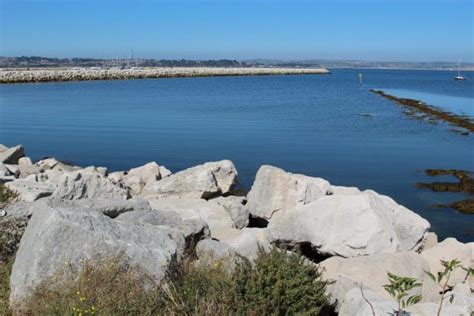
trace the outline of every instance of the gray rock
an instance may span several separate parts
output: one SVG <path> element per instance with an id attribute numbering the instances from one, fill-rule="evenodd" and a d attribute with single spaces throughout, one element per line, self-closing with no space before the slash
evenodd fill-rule
<path id="1" fill-rule="evenodd" d="M 0 144 L 0 152 L 3 152 L 7 150 L 9 148 L 7 147 L 2 144 Z"/>
<path id="2" fill-rule="evenodd" d="M 61 199 L 67 199 L 72 200 L 76 199 L 91 198 L 118 199 L 125 199 L 129 198 L 129 193 L 127 189 L 115 183 L 98 172 L 91 170 L 81 170 L 62 174 L 58 180 L 58 188 L 53 192 L 53 197 Z"/>
<path id="3" fill-rule="evenodd" d="M 109 217 L 114 218 L 124 213 L 141 210 L 150 211 L 151 207 L 147 201 L 140 199 L 119 200 L 111 199 L 92 199 L 70 200 L 66 200 L 51 198 L 46 198 L 31 202 L 18 202 L 10 205 L 5 209 L 6 213 L 6 218 L 26 217 L 29 218 L 38 210 L 52 208 L 64 208 L 82 210 L 84 209 L 96 211 Z"/>
<path id="4" fill-rule="evenodd" d="M 377 293 L 369 289 L 363 288 L 363 296 L 360 287 L 354 287 L 347 292 L 339 309 L 338 316 L 369 316 L 373 315 L 373 311 L 377 315 L 393 315 L 394 310 L 398 310 L 398 306 L 396 302 L 382 297 Z M 367 301 L 368 300 L 372 306 L 372 309 Z"/>
<path id="5" fill-rule="evenodd" d="M 428 232 L 427 235 L 425 242 L 425 243 L 423 246 L 423 251 L 428 249 L 432 248 L 438 244 L 438 236 L 433 232 Z"/>
<path id="6" fill-rule="evenodd" d="M 17 146 L 9 148 L 1 152 L 0 153 L 0 163 L 9 164 L 18 164 L 18 160 L 22 157 L 24 156 L 24 147 L 21 145 L 17 145 Z"/>
<path id="7" fill-rule="evenodd" d="M 243 204 L 244 198 L 235 196 L 230 196 L 226 197 L 220 197 L 210 200 L 210 202 L 214 202 L 224 207 L 227 211 L 231 217 L 233 221 L 236 228 L 241 229 L 245 227 L 249 224 L 249 210 L 247 206 Z"/>
<path id="8" fill-rule="evenodd" d="M 224 266 L 228 271 L 233 271 L 237 263 L 242 257 L 236 252 L 234 248 L 222 242 L 217 241 L 210 239 L 205 239 L 200 241 L 196 246 L 196 255 L 198 259 L 198 264 L 211 266 L 218 262 Z"/>
<path id="9" fill-rule="evenodd" d="M 14 175 L 17 179 L 20 175 L 20 169 L 18 165 L 4 164 L 5 169 L 7 170 L 10 175 Z"/>
<path id="10" fill-rule="evenodd" d="M 125 176 L 125 172 L 123 171 L 119 171 L 115 172 L 109 173 L 108 178 L 114 182 L 117 183 L 123 182 L 123 177 Z"/>
<path id="11" fill-rule="evenodd" d="M 35 165 L 41 168 L 46 170 L 54 168 L 55 166 L 59 164 L 59 161 L 54 158 L 47 158 L 36 162 Z"/>
<path id="12" fill-rule="evenodd" d="M 211 237 L 215 237 L 215 232 L 224 229 L 224 230 L 233 228 L 234 226 L 232 219 L 226 210 L 221 206 L 216 203 L 212 203 L 201 199 L 175 199 L 170 198 L 164 199 L 148 200 L 153 209 L 166 212 L 172 212 L 179 215 L 182 220 L 197 219 L 206 222 L 210 230 Z"/>
<path id="13" fill-rule="evenodd" d="M 439 272 L 443 271 L 444 269 L 441 264 L 441 260 L 448 261 L 455 259 L 459 260 L 464 267 L 474 267 L 474 242 L 467 243 L 465 244 L 458 241 L 454 238 L 447 238 L 433 247 L 425 250 L 421 254 L 424 259 L 429 263 L 429 271 L 435 275 Z M 466 273 L 463 269 L 456 269 L 451 275 L 449 285 L 453 286 L 458 283 L 460 283 L 464 280 Z M 472 289 L 474 287 L 474 277 L 470 276 L 468 279 L 468 283 Z M 429 282 L 433 282 L 431 279 Z"/>
<path id="14" fill-rule="evenodd" d="M 309 203 L 327 195 L 331 188 L 330 184 L 326 180 L 319 178 L 315 178 L 297 174 L 288 173 L 281 169 L 271 166 L 263 165 L 258 171 L 254 182 L 248 196 L 248 201 L 247 205 L 252 215 L 269 220 L 275 213 L 279 212 L 284 213 L 292 210 L 297 206 L 301 206 Z"/>
<path id="15" fill-rule="evenodd" d="M 144 190 L 143 195 L 149 198 L 164 198 L 168 197 L 179 198 L 207 199 L 212 197 L 221 195 L 229 192 L 237 182 L 237 172 L 232 162 L 228 160 L 224 160 L 216 162 L 210 162 L 194 167 L 185 170 L 169 176 L 161 180 L 156 182 L 149 186 Z"/>
<path id="16" fill-rule="evenodd" d="M 323 255 L 334 255 L 346 257 L 411 250 L 419 250 L 422 246 L 430 225 L 426 220 L 387 197 L 379 195 L 372 191 L 367 191 L 357 194 L 324 196 L 315 201 L 303 206 L 299 206 L 289 212 L 279 214 L 270 220 L 269 227 L 272 242 L 292 247 L 304 243 L 309 243 L 314 250 Z"/>
<path id="17" fill-rule="evenodd" d="M 218 230 L 215 230 L 212 236 L 216 239 L 228 245 L 234 249 L 239 255 L 245 257 L 250 260 L 253 260 L 257 258 L 259 247 L 265 250 L 267 250 L 271 248 L 266 229 L 258 228 L 229 229 L 224 229 L 222 228 Z"/>
<path id="18" fill-rule="evenodd" d="M 203 220 L 197 219 L 190 219 L 182 220 L 178 213 L 169 211 L 149 210 L 139 210 L 137 211 L 133 211 L 121 214 L 116 219 L 121 221 L 132 222 L 147 224 L 158 226 L 167 226 L 177 230 L 184 235 L 186 242 L 186 248 L 188 252 L 192 252 L 196 244 L 199 240 L 210 236 L 208 225 Z"/>
<path id="19" fill-rule="evenodd" d="M 384 290 L 383 285 L 388 284 L 387 271 L 400 276 L 404 276 L 413 277 L 423 283 L 423 286 L 414 290 L 413 294 L 421 294 L 424 301 L 437 301 L 439 297 L 437 287 L 428 281 L 429 277 L 424 273 L 429 267 L 427 262 L 423 259 L 421 255 L 415 252 L 397 252 L 350 258 L 332 257 L 321 262 L 320 265 L 324 270 L 323 278 L 332 281 L 327 289 L 339 307 L 343 303 L 346 292 L 355 287 L 359 289 L 361 282 L 364 287 L 376 293 L 386 300 L 391 299 L 390 295 Z"/>
<path id="20" fill-rule="evenodd" d="M 59 207 L 74 208 L 94 210 L 111 218 L 115 218 L 124 213 L 135 211 L 150 211 L 152 206 L 146 201 L 139 198 L 134 198 L 126 200 L 116 199 L 105 199 L 99 198 L 93 199 L 70 200 L 49 199 L 48 204 L 51 207 Z"/>
<path id="21" fill-rule="evenodd" d="M 33 164 L 31 158 L 27 157 L 23 157 L 18 160 L 18 165 L 21 166 L 32 166 Z"/>
<path id="22" fill-rule="evenodd" d="M 21 241 L 12 270 L 10 302 L 14 306 L 20 302 L 29 294 L 31 289 L 60 270 L 66 262 L 77 263 L 83 259 L 87 259 L 98 255 L 105 256 L 112 256 L 125 255 L 131 264 L 140 266 L 160 281 L 182 255 L 184 251 L 184 237 L 177 232 L 168 227 L 159 227 L 146 224 L 132 223 L 114 220 L 96 211 L 84 209 L 80 210 L 63 208 L 45 208 L 34 212 Z"/>
<path id="23" fill-rule="evenodd" d="M 440 316 L 471 316 L 474 309 L 472 306 L 464 305 L 460 305 L 453 302 L 452 304 L 447 301 L 443 302 L 443 307 L 441 311 Z M 437 311 L 440 303 L 425 302 L 427 303 L 419 303 L 415 305 L 409 306 L 406 310 L 413 316 L 430 316 L 437 315 Z"/>
<path id="24" fill-rule="evenodd" d="M 55 186 L 49 183 L 43 182 L 37 182 L 20 179 L 18 180 L 12 181 L 5 184 L 6 187 L 12 191 L 17 193 L 19 201 L 34 201 L 52 195 L 53 191 L 55 190 Z"/>
<path id="25" fill-rule="evenodd" d="M 156 181 L 161 179 L 160 169 L 159 165 L 155 162 L 150 162 L 140 167 L 130 169 L 127 174 L 123 178 L 124 183 L 136 194 L 139 194 L 145 186 L 149 186 L 156 182 Z"/>

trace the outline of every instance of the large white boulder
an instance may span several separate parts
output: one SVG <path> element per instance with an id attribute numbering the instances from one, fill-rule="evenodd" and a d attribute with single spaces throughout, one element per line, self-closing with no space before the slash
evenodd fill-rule
<path id="1" fill-rule="evenodd" d="M 247 206 L 253 216 L 269 219 L 277 212 L 284 213 L 293 209 L 297 206 L 305 205 L 327 195 L 330 191 L 330 186 L 329 182 L 323 179 L 310 177 L 298 174 L 293 174 L 272 166 L 262 165 L 258 171 L 255 180 L 249 193 Z"/>
<path id="2" fill-rule="evenodd" d="M 283 244 L 290 247 L 298 244 L 309 243 L 313 250 L 323 255 L 333 255 L 348 257 L 411 250 L 417 250 L 422 247 L 426 235 L 430 226 L 426 220 L 387 197 L 379 195 L 372 191 L 367 191 L 356 194 L 324 196 L 311 203 L 299 206 L 289 212 L 281 213 L 271 219 L 268 227 L 270 231 L 272 241 L 277 244 Z"/>
<path id="3" fill-rule="evenodd" d="M 29 293 L 31 289 L 60 270 L 68 262 L 75 264 L 80 263 L 82 259 L 86 259 L 96 256 L 116 256 L 124 254 L 133 265 L 139 265 L 158 280 L 162 279 L 170 269 L 184 253 L 184 236 L 177 231 L 165 226 L 159 227 L 147 224 L 125 222 L 112 219 L 94 210 L 82 209 L 54 208 L 45 208 L 35 211 L 21 240 L 11 274 L 11 289 L 10 300 L 13 305 L 21 302 Z"/>
<path id="4" fill-rule="evenodd" d="M 222 229 L 215 230 L 212 237 L 228 245 L 234 249 L 236 253 L 250 260 L 256 259 L 258 254 L 259 248 L 266 250 L 270 249 L 271 247 L 268 237 L 268 233 L 266 229 L 258 228 L 229 229 Z"/>
<path id="5" fill-rule="evenodd" d="M 77 210 L 81 210 L 85 209 L 89 210 L 93 210 L 109 217 L 114 218 L 124 213 L 141 210 L 150 211 L 151 207 L 147 201 L 141 199 L 135 198 L 127 200 L 113 199 L 92 199 L 68 200 L 49 198 L 45 198 L 32 202 L 19 202 L 9 205 L 5 210 L 6 214 L 6 218 L 17 217 L 31 217 L 33 213 L 41 209 L 54 208 L 65 208 Z"/>
<path id="6" fill-rule="evenodd" d="M 152 198 L 164 198 L 168 197 L 179 198 L 183 198 L 206 199 L 228 193 L 237 182 L 237 171 L 233 163 L 229 159 L 216 162 L 210 162 L 190 168 L 180 172 L 171 175 L 145 188 L 143 195 Z"/>
<path id="7" fill-rule="evenodd" d="M 33 201 L 52 195 L 52 194 L 56 188 L 52 183 L 37 182 L 28 180 L 19 179 L 14 181 L 8 182 L 4 185 L 9 189 L 18 194 L 18 201 Z"/>
<path id="8" fill-rule="evenodd" d="M 233 221 L 236 228 L 240 229 L 246 227 L 249 223 L 249 211 L 248 207 L 244 204 L 245 198 L 237 196 L 229 196 L 225 197 L 220 197 L 210 200 L 210 202 L 214 202 L 224 207 L 227 211 L 231 217 Z"/>
<path id="9" fill-rule="evenodd" d="M 448 261 L 455 259 L 459 260 L 464 267 L 474 267 L 474 242 L 464 244 L 458 241 L 454 238 L 447 238 L 435 246 L 423 251 L 421 254 L 424 259 L 429 263 L 429 271 L 436 276 L 438 272 L 444 271 L 444 267 L 441 264 L 441 260 Z M 449 285 L 453 286 L 464 281 L 467 272 L 459 268 L 451 274 Z M 474 288 L 474 277 L 470 276 L 468 279 L 468 284 L 470 284 L 471 288 Z"/>
<path id="10" fill-rule="evenodd" d="M 209 227 L 211 236 L 215 237 L 216 232 L 222 229 L 230 229 L 234 227 L 234 223 L 231 217 L 224 207 L 216 203 L 200 199 L 184 199 L 166 198 L 164 199 L 152 199 L 148 200 L 153 209 L 166 212 L 172 212 L 178 214 L 182 220 L 197 219 L 203 220 Z"/>
<path id="11" fill-rule="evenodd" d="M 137 210 L 120 214 L 116 219 L 122 221 L 149 224 L 157 226 L 167 226 L 179 230 L 184 236 L 186 240 L 187 248 L 193 248 L 199 240 L 210 236 L 208 226 L 202 219 L 188 219 L 182 220 L 178 213 L 170 211 L 152 210 Z"/>
<path id="12" fill-rule="evenodd" d="M 114 182 L 95 170 L 79 170 L 62 174 L 57 180 L 58 184 L 57 189 L 53 192 L 52 196 L 56 198 L 74 200 L 74 199 L 93 198 L 116 199 L 125 199 L 129 198 L 129 193 L 126 188 Z"/>
<path id="13" fill-rule="evenodd" d="M 372 316 L 374 312 L 377 315 L 393 315 L 393 312 L 399 308 L 395 301 L 386 299 L 370 289 L 363 288 L 361 293 L 360 287 L 354 287 L 345 294 L 343 302 L 340 307 L 338 313 L 339 316 Z"/>
<path id="14" fill-rule="evenodd" d="M 21 145 L 17 145 L 17 146 L 9 148 L 4 149 L 6 150 L 0 151 L 0 163 L 9 164 L 18 164 L 18 160 L 22 157 L 24 156 L 24 147 Z"/>
<path id="15" fill-rule="evenodd" d="M 413 293 L 420 294 L 423 296 L 423 301 L 429 301 L 436 302 L 439 297 L 437 287 L 429 281 L 429 277 L 424 273 L 429 267 L 427 262 L 423 259 L 421 255 L 415 252 L 396 252 L 398 253 L 388 253 L 357 257 L 352 258 L 332 257 L 321 262 L 320 265 L 324 270 L 323 278 L 333 281 L 328 288 L 331 295 L 339 307 L 344 302 L 344 298 L 347 292 L 354 287 L 359 288 L 361 284 L 365 287 L 376 293 L 385 299 L 391 299 L 390 295 L 384 290 L 383 285 L 388 284 L 387 272 L 402 276 L 413 277 L 423 283 L 422 287 L 416 289 Z"/>
<path id="16" fill-rule="evenodd" d="M 130 169 L 126 175 L 123 178 L 124 183 L 131 189 L 133 193 L 137 194 L 141 193 L 142 189 L 146 186 L 150 186 L 151 185 L 162 178 L 160 166 L 155 162 L 150 162 L 140 167 Z"/>

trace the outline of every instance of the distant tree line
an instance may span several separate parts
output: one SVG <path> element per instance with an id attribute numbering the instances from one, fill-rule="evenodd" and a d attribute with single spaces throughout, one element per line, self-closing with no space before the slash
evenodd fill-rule
<path id="1" fill-rule="evenodd" d="M 216 60 L 188 60 L 184 59 L 178 60 L 152 59 L 105 59 L 83 58 L 52 58 L 36 56 L 23 56 L 19 57 L 0 57 L 0 68 L 16 68 L 59 67 L 146 67 L 231 67 L 248 67 L 253 65 L 235 60 L 222 59 Z"/>

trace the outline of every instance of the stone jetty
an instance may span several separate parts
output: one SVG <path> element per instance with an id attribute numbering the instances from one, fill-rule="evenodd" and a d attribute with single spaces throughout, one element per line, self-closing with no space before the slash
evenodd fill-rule
<path id="1" fill-rule="evenodd" d="M 201 77 L 214 76 L 243 76 L 266 75 L 285 75 L 318 74 L 329 74 L 328 69 L 317 68 L 246 68 L 202 67 L 156 67 L 152 68 L 129 68 L 125 69 L 113 68 L 106 69 L 98 68 L 74 68 L 24 69 L 4 69 L 0 70 L 0 83 L 54 82 L 55 81 L 73 81 L 96 80 L 134 79 L 151 78 Z"/>
<path id="2" fill-rule="evenodd" d="M 424 271 L 430 271 L 435 275 L 444 269 L 440 261 L 456 259 L 465 267 L 474 267 L 474 243 L 462 243 L 451 237 L 439 243 L 428 221 L 390 198 L 374 191 L 333 185 L 325 179 L 290 173 L 277 167 L 264 165 L 259 169 L 250 192 L 244 197 L 235 187 L 238 183 L 238 172 L 231 160 L 209 162 L 175 173 L 155 162 L 124 171 L 109 172 L 105 167 L 87 167 L 71 166 L 53 158 L 36 161 L 26 157 L 23 146 L 8 147 L 0 145 L 0 183 L 16 194 L 16 200 L 0 210 L 0 238 L 17 250 L 10 281 L 11 287 L 10 301 L 13 307 L 28 296 L 31 289 L 59 271 L 65 262 L 77 262 L 97 254 L 125 254 L 130 262 L 141 267 L 159 281 L 192 251 L 198 261 L 206 258 L 229 263 L 243 256 L 253 261 L 259 249 L 271 249 L 275 247 L 284 251 L 296 251 L 307 258 L 306 262 L 324 267 L 323 277 L 330 282 L 328 291 L 340 315 L 389 315 L 398 306 L 382 286 L 388 283 L 387 271 L 403 276 L 415 277 L 423 284 L 412 292 L 423 296 L 421 302 L 406 309 L 414 315 L 433 315 L 440 301 L 440 290 Z M 443 315 L 471 315 L 474 310 L 474 278 L 460 269 L 451 275 L 446 291 L 454 298 L 443 307 Z M 14 246 L 7 239 L 11 236 L 23 235 Z M 18 227 L 18 232 L 12 232 L 12 227 Z"/>

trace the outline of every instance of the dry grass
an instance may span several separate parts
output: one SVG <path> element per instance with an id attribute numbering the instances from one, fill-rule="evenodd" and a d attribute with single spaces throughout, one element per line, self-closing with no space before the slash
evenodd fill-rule
<path id="1" fill-rule="evenodd" d="M 275 315 L 298 314 L 319 315 L 328 305 L 328 297 L 324 294 L 326 284 L 321 280 L 319 270 L 315 267 L 301 264 L 299 256 L 286 254 L 275 250 L 269 253 L 261 253 L 255 264 L 242 260 L 232 273 L 218 262 L 211 265 L 197 265 L 193 262 L 185 262 L 165 281 L 156 284 L 151 277 L 138 268 L 127 264 L 123 258 L 99 260 L 87 260 L 78 265 L 66 265 L 61 272 L 39 285 L 22 305 L 22 312 L 32 315 L 208 315 Z"/>

